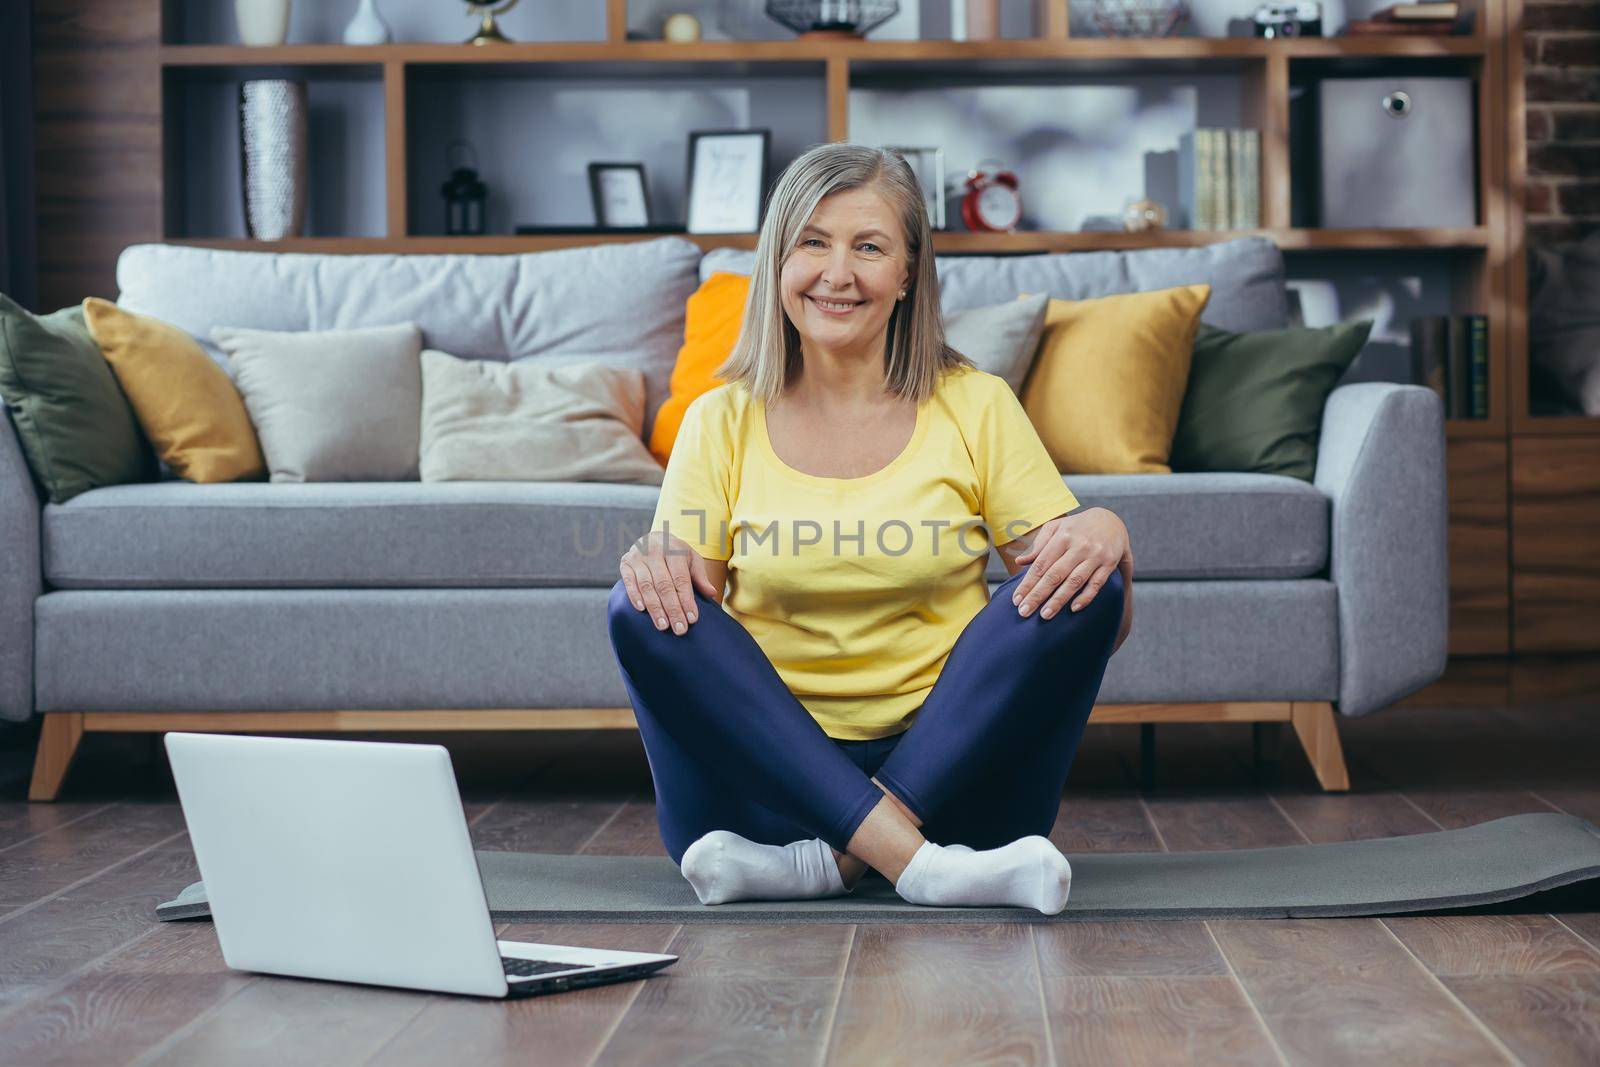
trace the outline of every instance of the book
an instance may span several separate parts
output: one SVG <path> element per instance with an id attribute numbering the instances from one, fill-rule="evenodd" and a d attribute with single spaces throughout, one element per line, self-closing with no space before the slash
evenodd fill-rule
<path id="1" fill-rule="evenodd" d="M 1369 18 L 1374 21 L 1434 21 L 1453 22 L 1460 14 L 1460 5 L 1452 0 L 1432 0 L 1432 2 L 1420 2 L 1396 3 L 1372 13 Z"/>
<path id="2" fill-rule="evenodd" d="M 1237 209 L 1233 224 L 1233 229 L 1254 229 L 1260 227 L 1260 132 L 1254 129 L 1242 129 L 1238 131 L 1240 139 L 1239 167 L 1236 173 Z"/>
<path id="3" fill-rule="evenodd" d="M 1243 195 L 1244 177 L 1243 142 L 1242 129 L 1226 129 L 1225 136 L 1228 149 L 1229 171 L 1228 194 L 1228 218 L 1227 229 L 1240 229 L 1244 213 Z"/>
<path id="4" fill-rule="evenodd" d="M 1466 317 L 1462 315 L 1446 315 L 1447 333 L 1447 359 L 1446 380 L 1449 391 L 1449 402 L 1446 413 L 1448 418 L 1465 418 L 1471 415 L 1470 345 Z"/>
<path id="5" fill-rule="evenodd" d="M 1222 196 L 1226 183 L 1226 163 L 1217 129 L 1204 128 L 1197 131 L 1200 154 L 1201 177 L 1197 200 L 1200 205 L 1200 220 L 1198 228 L 1206 230 L 1217 230 L 1223 227 L 1225 218 L 1222 209 Z"/>
<path id="6" fill-rule="evenodd" d="M 1479 314 L 1466 315 L 1469 339 L 1470 394 L 1471 398 L 1470 418 L 1488 418 L 1488 349 L 1487 316 Z"/>
<path id="7" fill-rule="evenodd" d="M 1390 35 L 1401 36 L 1450 35 L 1453 31 L 1453 23 L 1444 21 L 1413 22 L 1391 21 L 1379 21 L 1378 20 L 1350 20 L 1345 27 L 1345 36 L 1373 36 Z"/>
<path id="8" fill-rule="evenodd" d="M 1191 207 L 1189 227 L 1195 230 L 1217 229 L 1216 214 L 1214 158 L 1212 128 L 1197 127 L 1191 134 L 1185 134 L 1183 140 L 1188 151 L 1181 154 L 1180 171 L 1185 182 L 1183 193 L 1188 196 Z"/>
<path id="9" fill-rule="evenodd" d="M 1450 397 L 1446 379 L 1447 367 L 1447 334 L 1445 316 L 1432 315 L 1413 318 L 1410 323 L 1411 382 L 1431 388 L 1441 399 L 1444 404 L 1447 418 L 1452 416 Z"/>

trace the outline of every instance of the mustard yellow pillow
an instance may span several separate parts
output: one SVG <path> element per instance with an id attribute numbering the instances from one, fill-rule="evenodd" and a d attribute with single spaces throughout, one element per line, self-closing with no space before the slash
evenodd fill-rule
<path id="1" fill-rule="evenodd" d="M 1169 455 L 1188 379 L 1194 338 L 1210 293 L 1210 285 L 1200 284 L 1162 290 L 1115 295 L 1080 301 L 1050 299 L 1037 355 L 1022 388 L 1021 402 L 1060 473 L 1170 473 Z"/>
<path id="2" fill-rule="evenodd" d="M 159 320 L 127 311 L 108 301 L 92 297 L 83 302 L 84 318 L 90 334 L 110 365 L 143 430 L 158 455 L 178 476 L 192 482 L 213 483 L 263 479 L 267 471 L 257 436 L 240 395 L 228 376 L 187 333 Z"/>
<path id="3" fill-rule="evenodd" d="M 648 446 L 652 454 L 664 468 L 667 464 L 687 407 L 695 398 L 722 383 L 712 372 L 730 356 L 738 338 L 751 281 L 749 276 L 728 272 L 714 272 L 686 302 L 686 334 L 669 381 L 670 394 L 657 411 Z"/>

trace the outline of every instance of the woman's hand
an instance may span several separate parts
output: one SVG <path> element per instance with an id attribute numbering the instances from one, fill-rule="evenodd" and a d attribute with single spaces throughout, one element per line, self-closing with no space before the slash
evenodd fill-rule
<path id="1" fill-rule="evenodd" d="M 714 600 L 721 594 L 707 574 L 705 560 L 684 541 L 663 531 L 653 531 L 640 538 L 619 560 L 619 571 L 630 601 L 636 610 L 649 611 L 658 630 L 665 630 L 670 625 L 674 633 L 682 635 L 698 618 L 698 609 L 694 594 L 695 588 Z"/>
<path id="2" fill-rule="evenodd" d="M 1047 521 L 1039 526 L 1028 549 L 1014 558 L 1018 564 L 1031 564 L 1014 592 L 1013 601 L 1025 617 L 1038 607 L 1041 618 L 1050 618 L 1081 589 L 1084 594 L 1072 603 L 1072 611 L 1080 610 L 1093 600 L 1113 570 L 1121 570 L 1124 584 L 1124 609 L 1113 654 L 1131 630 L 1133 558 L 1125 525 L 1115 514 L 1104 508 L 1093 508 Z"/>

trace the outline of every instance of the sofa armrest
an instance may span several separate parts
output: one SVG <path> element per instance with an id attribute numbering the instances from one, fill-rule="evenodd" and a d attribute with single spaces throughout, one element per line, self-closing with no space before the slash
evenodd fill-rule
<path id="1" fill-rule="evenodd" d="M 26 721 L 32 717 L 34 706 L 34 625 L 33 621 L 34 601 L 42 594 L 42 572 L 40 550 L 40 502 L 8 409 L 0 402 L 0 720 Z"/>
<path id="2" fill-rule="evenodd" d="M 1335 388 L 1325 404 L 1314 483 L 1331 501 L 1330 576 L 1337 588 L 1340 642 L 1339 712 L 1353 717 L 1377 711 L 1440 677 L 1447 662 L 1449 591 L 1447 549 L 1448 523 L 1443 403 L 1435 391 L 1419 385 L 1367 382 Z"/>

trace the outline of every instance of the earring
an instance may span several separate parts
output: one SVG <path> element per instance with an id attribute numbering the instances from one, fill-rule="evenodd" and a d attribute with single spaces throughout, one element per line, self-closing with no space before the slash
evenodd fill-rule
<path id="1" fill-rule="evenodd" d="M 899 293 L 899 299 L 903 300 L 906 295 L 906 291 L 902 289 Z"/>

